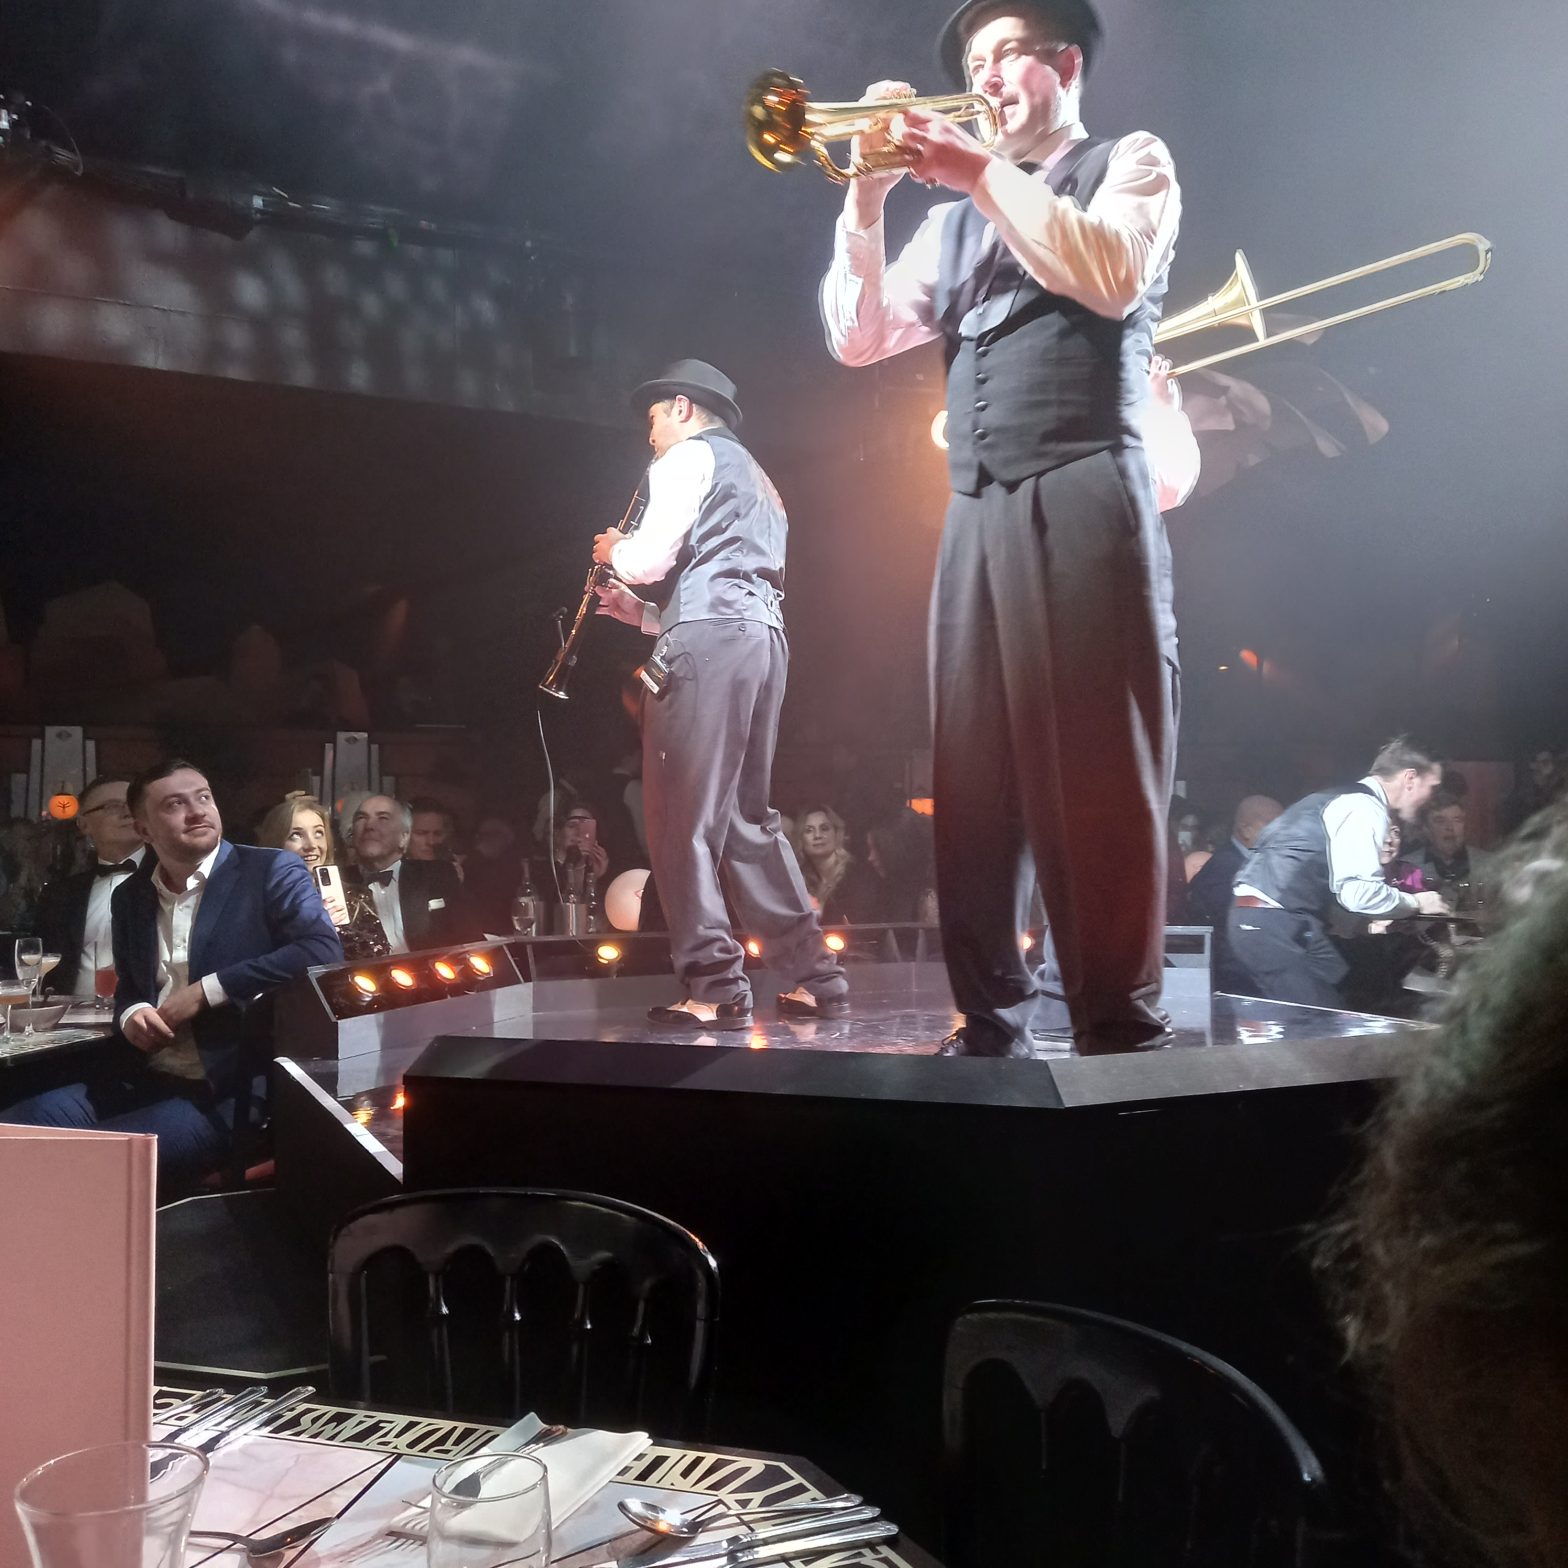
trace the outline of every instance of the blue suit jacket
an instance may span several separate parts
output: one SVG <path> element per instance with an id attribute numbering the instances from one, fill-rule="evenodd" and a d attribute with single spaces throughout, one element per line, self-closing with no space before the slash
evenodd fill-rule
<path id="1" fill-rule="evenodd" d="M 340 941 L 308 869 L 299 857 L 286 851 L 236 845 L 223 840 L 198 909 L 190 943 L 189 976 L 192 983 L 214 973 L 229 1000 L 226 1005 L 198 1013 L 193 1030 L 209 1084 L 222 1109 L 250 1084 L 263 1061 L 256 1036 L 254 1003 L 313 965 L 340 963 L 343 957 Z M 111 903 L 113 947 L 118 978 L 115 1000 L 115 1026 L 132 1003 L 158 1001 L 158 899 L 150 856 L 139 872 L 116 889 Z"/>

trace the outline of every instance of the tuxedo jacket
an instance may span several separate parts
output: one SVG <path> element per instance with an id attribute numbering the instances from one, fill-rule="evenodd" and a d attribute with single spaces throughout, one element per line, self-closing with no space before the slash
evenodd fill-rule
<path id="1" fill-rule="evenodd" d="M 224 840 L 199 904 L 189 947 L 189 980 L 195 982 L 214 973 L 229 1002 L 197 1013 L 192 1026 L 206 1076 L 222 1114 L 230 1114 L 236 1095 L 255 1092 L 254 1079 L 270 1052 L 270 1042 L 256 1025 L 266 1012 L 256 1005 L 287 981 L 316 966 L 343 962 L 342 946 L 310 873 L 299 856 L 284 851 L 233 844 Z M 111 902 L 113 946 L 118 979 L 114 1011 L 116 1027 L 131 1004 L 158 1001 L 158 921 L 160 906 L 150 855 L 137 872 L 116 889 Z"/>
<path id="2" fill-rule="evenodd" d="M 41 890 L 38 908 L 38 934 L 43 940 L 45 951 L 60 954 L 60 962 L 48 978 L 49 989 L 67 996 L 74 991 L 77 983 L 89 901 L 96 879 L 95 870 L 89 870 L 50 879 Z"/>
<path id="3" fill-rule="evenodd" d="M 406 946 L 410 952 L 439 947 L 453 947 L 481 940 L 484 934 L 471 914 L 455 864 L 449 861 L 417 861 L 405 859 L 400 862 L 396 878 Z M 355 880 L 368 886 L 362 872 Z"/>

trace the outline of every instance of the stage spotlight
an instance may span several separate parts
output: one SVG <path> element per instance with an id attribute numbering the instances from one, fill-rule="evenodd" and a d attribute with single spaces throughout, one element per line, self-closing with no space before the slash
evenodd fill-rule
<path id="1" fill-rule="evenodd" d="M 824 937 L 824 943 L 828 950 L 834 953 L 843 953 L 848 945 L 846 938 L 838 932 L 829 932 Z"/>
<path id="2" fill-rule="evenodd" d="M 607 966 L 617 965 L 622 957 L 622 949 L 614 943 L 602 943 L 596 948 L 595 956 L 600 965 Z"/>
<path id="3" fill-rule="evenodd" d="M 469 966 L 473 973 L 483 979 L 488 978 L 493 974 L 493 966 L 489 958 L 483 954 L 475 952 L 468 955 L 467 960 Z"/>
<path id="4" fill-rule="evenodd" d="M 351 977 L 351 985 L 360 998 L 369 1000 L 379 995 L 380 989 L 379 983 L 373 975 L 364 971 L 357 971 Z"/>
<path id="5" fill-rule="evenodd" d="M 949 444 L 946 437 L 947 414 L 946 410 L 941 410 L 933 418 L 930 428 L 930 437 L 934 446 L 941 450 L 946 450 Z"/>
<path id="6" fill-rule="evenodd" d="M 455 983 L 459 978 L 457 969 L 448 959 L 438 959 L 432 964 L 433 971 L 439 979 L 448 984 Z"/>
<path id="7" fill-rule="evenodd" d="M 759 940 L 749 937 L 744 944 L 745 952 L 754 959 L 760 959 L 762 955 L 762 946 Z"/>
<path id="8" fill-rule="evenodd" d="M 407 991 L 415 989 L 418 983 L 416 976 L 409 970 L 400 966 L 392 968 L 389 972 L 389 977 L 398 988 Z"/>
<path id="9" fill-rule="evenodd" d="M 1019 940 L 1020 950 L 1027 953 L 1034 945 L 1034 939 L 1029 932 L 1020 933 Z"/>
<path id="10" fill-rule="evenodd" d="M 391 1106 L 392 1112 L 402 1112 L 407 1106 L 407 1096 L 405 1090 L 400 1086 L 395 1093 Z"/>

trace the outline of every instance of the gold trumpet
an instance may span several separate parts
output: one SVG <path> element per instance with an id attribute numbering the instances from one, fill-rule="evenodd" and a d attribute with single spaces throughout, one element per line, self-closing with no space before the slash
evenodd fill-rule
<path id="1" fill-rule="evenodd" d="M 812 158 L 833 183 L 843 185 L 855 178 L 892 172 L 906 167 L 909 158 L 895 142 L 841 167 L 834 160 L 825 143 L 856 137 L 887 126 L 894 117 L 910 109 L 926 110 L 958 123 L 975 121 L 980 145 L 991 147 L 999 134 L 995 109 L 983 96 L 971 93 L 890 99 L 858 103 L 810 103 L 803 81 L 776 69 L 759 76 L 748 91 L 745 104 L 748 149 L 767 168 L 777 171 Z"/>
<path id="2" fill-rule="evenodd" d="M 1171 372 L 1174 377 L 1285 342 L 1316 334 L 1341 324 L 1478 282 L 1487 272 L 1493 251 L 1490 242 L 1479 233 L 1465 232 L 1266 298 L 1259 297 L 1245 253 L 1236 251 L 1236 270 L 1229 281 L 1208 299 L 1168 319 L 1158 327 L 1153 340 L 1158 344 L 1221 325 L 1247 326 L 1256 340 L 1179 366 Z M 1269 331 L 1265 316 L 1267 310 L 1462 246 L 1475 250 L 1476 264 L 1466 272 L 1280 333 Z"/>

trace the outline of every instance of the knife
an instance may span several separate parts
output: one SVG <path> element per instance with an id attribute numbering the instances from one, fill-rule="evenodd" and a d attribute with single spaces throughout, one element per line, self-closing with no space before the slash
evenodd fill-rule
<path id="1" fill-rule="evenodd" d="M 868 1504 L 853 1509 L 797 1518 L 694 1544 L 657 1557 L 657 1568 L 679 1568 L 682 1564 L 728 1560 L 732 1554 L 819 1535 L 827 1531 L 879 1522 L 879 1509 Z"/>
<path id="2" fill-rule="evenodd" d="M 221 1429 L 194 1446 L 201 1452 L 211 1454 L 230 1442 L 252 1433 L 274 1417 L 303 1402 L 316 1392 L 314 1385 L 300 1385 L 252 1410 L 234 1426 Z"/>
<path id="3" fill-rule="evenodd" d="M 160 1442 L 177 1442 L 190 1433 L 208 1425 L 215 1419 L 220 1419 L 266 1395 L 265 1385 L 252 1385 L 222 1400 L 196 1415 L 186 1418 L 177 1426 L 156 1440 Z"/>
<path id="4" fill-rule="evenodd" d="M 756 1564 L 793 1561 L 809 1556 L 842 1551 L 854 1546 L 890 1540 L 899 1534 L 899 1527 L 891 1521 L 877 1519 L 847 1527 L 841 1526 L 813 1535 L 755 1544 L 705 1547 L 695 1556 L 679 1553 L 647 1560 L 651 1568 L 700 1561 L 714 1562 L 724 1568 L 750 1568 Z M 634 1557 L 597 1562 L 591 1568 L 632 1568 L 640 1559 Z"/>

